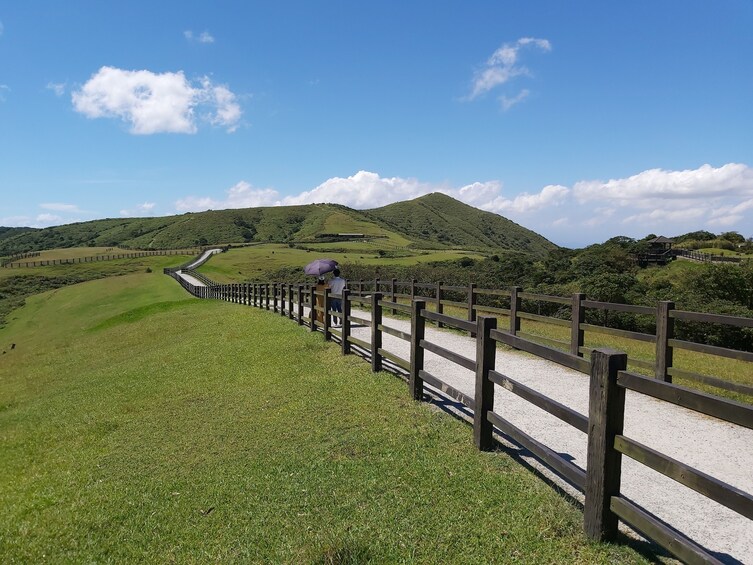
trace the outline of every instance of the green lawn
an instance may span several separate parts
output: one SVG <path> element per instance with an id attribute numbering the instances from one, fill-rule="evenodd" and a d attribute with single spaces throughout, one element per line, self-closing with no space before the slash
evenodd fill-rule
<path id="1" fill-rule="evenodd" d="M 266 280 L 265 274 L 288 266 L 300 266 L 301 270 L 308 263 L 317 258 L 324 257 L 333 259 L 343 264 L 394 265 L 404 265 L 456 259 L 466 256 L 480 258 L 478 253 L 455 250 L 429 251 L 408 251 L 408 255 L 403 257 L 380 257 L 377 248 L 361 242 L 348 242 L 341 244 L 319 244 L 313 247 L 321 247 L 317 251 L 293 248 L 283 244 L 267 244 L 231 249 L 227 252 L 213 256 L 208 262 L 201 266 L 198 270 L 216 282 L 223 283 L 239 282 L 246 280 Z M 343 248 L 347 250 L 343 252 L 330 252 L 331 248 Z"/>
<path id="2" fill-rule="evenodd" d="M 615 563 L 645 562 L 630 547 L 587 543 L 582 533 L 582 513 L 505 453 L 480 453 L 473 448 L 470 427 L 409 398 L 404 383 L 387 374 L 372 374 L 361 358 L 341 356 L 334 345 L 269 312 L 231 304 L 190 298 L 173 280 L 161 274 L 140 272 L 71 286 L 32 297 L 0 333 L 0 477 L 0 555 L 4 563 L 125 562 L 434 563 L 444 562 Z"/>

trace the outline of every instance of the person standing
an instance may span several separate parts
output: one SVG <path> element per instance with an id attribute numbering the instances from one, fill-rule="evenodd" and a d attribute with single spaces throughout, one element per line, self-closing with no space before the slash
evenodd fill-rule
<path id="1" fill-rule="evenodd" d="M 316 310 L 313 317 L 316 321 L 317 324 L 323 324 L 324 320 L 324 316 L 328 314 L 322 310 L 324 310 L 324 296 L 323 294 L 325 289 L 329 288 L 329 286 L 326 282 L 324 276 L 319 276 L 317 282 L 316 287 L 316 301 L 315 299 Z M 312 310 L 314 307 L 312 304 Z"/>
<path id="2" fill-rule="evenodd" d="M 333 311 L 342 313 L 342 292 L 346 285 L 346 280 L 340 277 L 340 270 L 336 268 L 333 272 L 334 277 L 330 280 L 329 285 L 330 291 L 332 295 L 331 306 Z M 333 326 L 342 324 L 342 315 L 337 318 L 341 321 L 337 324 L 334 315 L 332 320 Z"/>

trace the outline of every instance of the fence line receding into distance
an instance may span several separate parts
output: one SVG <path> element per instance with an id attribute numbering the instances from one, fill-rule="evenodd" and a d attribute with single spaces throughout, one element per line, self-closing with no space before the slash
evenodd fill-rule
<path id="1" fill-rule="evenodd" d="M 328 289 L 318 290 L 311 285 L 278 283 L 245 283 L 217 284 L 193 270 L 189 273 L 205 286 L 196 286 L 180 276 L 180 268 L 164 269 L 194 296 L 261 308 L 288 318 L 340 344 L 342 354 L 356 353 L 369 361 L 373 371 L 387 370 L 407 380 L 409 397 L 422 401 L 427 384 L 473 411 L 473 440 L 478 449 L 489 450 L 495 447 L 494 434 L 496 430 L 516 442 L 585 495 L 584 528 L 588 538 L 601 541 L 615 540 L 620 519 L 687 563 L 719 562 L 714 555 L 671 526 L 655 518 L 650 512 L 621 495 L 621 463 L 623 454 L 753 521 L 753 496 L 624 435 L 623 424 L 627 389 L 736 425 L 753 430 L 753 406 L 672 384 L 671 354 L 662 357 L 663 372 L 649 377 L 629 371 L 627 354 L 607 349 L 584 350 L 582 332 L 594 330 L 583 323 L 585 308 L 608 309 L 649 314 L 649 308 L 587 301 L 582 294 L 569 298 L 533 295 L 518 289 L 494 290 L 438 284 L 400 283 L 396 281 L 353 282 L 341 293 L 342 313 L 332 310 L 333 296 Z M 582 414 L 495 370 L 495 355 L 498 343 L 510 346 L 590 376 L 588 414 Z M 562 456 L 555 446 L 544 445 L 504 418 L 504 413 L 494 409 L 494 390 L 498 385 L 587 435 L 587 464 L 584 470 Z M 520 320 L 544 317 L 521 309 L 524 300 L 550 300 L 573 309 L 572 342 L 566 351 L 532 340 L 520 331 Z M 659 306 L 657 336 L 621 336 L 648 341 L 668 350 L 685 345 L 672 338 L 671 320 L 686 318 L 729 324 L 728 317 L 674 311 L 668 302 Z M 475 386 L 473 398 L 425 370 L 424 355 L 427 350 L 475 373 Z M 427 340 L 425 329 L 428 322 L 475 336 L 476 354 L 473 360 Z M 382 348 L 382 336 L 386 333 L 410 343 L 409 360 Z M 404 332 L 385 323 L 384 311 L 410 316 L 410 332 Z M 476 300 L 481 296 L 509 297 L 509 308 L 482 306 Z M 356 338 L 351 333 L 353 323 L 370 327 L 370 341 Z M 443 313 L 444 306 L 466 307 L 467 317 L 456 317 Z M 497 328 L 498 319 L 483 313 L 503 314 L 509 317 L 509 328 Z M 466 300 L 442 297 L 444 293 L 466 293 Z M 369 319 L 352 310 L 353 304 L 370 311 Z M 340 317 L 340 328 L 331 327 L 331 317 Z M 421 296 L 420 290 L 435 290 L 432 297 Z M 714 354 L 715 350 L 701 347 L 702 352 Z M 740 320 L 731 323 L 753 327 Z M 747 354 L 735 358 L 751 361 Z"/>

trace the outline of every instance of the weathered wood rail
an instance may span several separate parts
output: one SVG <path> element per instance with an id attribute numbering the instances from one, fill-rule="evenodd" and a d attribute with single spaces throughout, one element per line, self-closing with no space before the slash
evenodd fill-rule
<path id="1" fill-rule="evenodd" d="M 388 292 L 381 292 L 379 280 L 370 287 L 357 282 L 337 296 L 309 285 L 277 283 L 216 284 L 203 277 L 203 286 L 195 286 L 181 278 L 172 268 L 164 271 L 175 278 L 193 295 L 262 308 L 288 318 L 340 344 L 342 354 L 356 353 L 369 361 L 373 371 L 387 370 L 405 379 L 411 399 L 424 400 L 426 384 L 473 411 L 473 440 L 479 450 L 495 449 L 497 432 L 517 443 L 584 494 L 584 531 L 589 538 L 601 541 L 615 540 L 620 519 L 686 563 L 719 563 L 715 555 L 621 494 L 621 471 L 623 454 L 753 521 L 753 495 L 625 436 L 623 427 L 627 389 L 734 425 L 753 430 L 753 406 L 672 384 L 666 373 L 652 378 L 628 371 L 627 354 L 607 349 L 594 349 L 585 358 L 582 344 L 568 352 L 529 339 L 519 333 L 520 301 L 543 298 L 514 288 L 510 290 L 509 328 L 497 328 L 498 318 L 476 314 L 482 309 L 473 301 L 479 296 L 508 296 L 508 291 L 439 285 L 431 285 L 438 293 L 431 299 L 418 295 L 417 290 L 430 287 L 410 281 L 410 292 L 397 292 L 399 284 L 391 280 Z M 582 414 L 495 370 L 495 356 L 498 343 L 517 348 L 589 376 L 588 414 Z M 584 470 L 561 455 L 555 446 L 546 446 L 504 418 L 504 405 L 498 411 L 494 406 L 495 387 L 501 387 L 587 435 L 587 464 Z M 428 351 L 476 374 L 473 398 L 427 371 L 423 362 Z M 471 359 L 425 339 L 427 322 L 475 335 L 476 355 Z M 578 324 L 572 327 L 573 335 L 586 330 L 581 322 L 582 309 L 616 307 L 647 314 L 646 308 L 586 301 L 581 294 L 571 300 L 560 297 L 545 297 L 573 307 Z M 665 321 L 656 342 L 667 348 L 682 346 L 671 339 L 671 319 L 685 316 L 708 321 L 713 315 L 679 312 L 666 304 L 660 307 Z M 410 343 L 409 360 L 382 348 L 382 337 L 385 333 Z M 385 324 L 384 310 L 410 315 L 410 333 Z M 441 312 L 441 306 L 467 304 L 468 318 L 457 318 Z M 353 324 L 370 327 L 370 341 L 352 336 Z M 467 292 L 468 302 L 442 298 L 442 292 Z M 352 313 L 353 304 L 370 310 L 370 317 Z M 332 310 L 332 299 L 341 299 L 342 312 Z M 333 318 L 341 322 L 339 329 L 331 326 Z M 409 305 L 398 301 L 409 297 Z M 436 310 L 426 307 L 432 302 Z"/>

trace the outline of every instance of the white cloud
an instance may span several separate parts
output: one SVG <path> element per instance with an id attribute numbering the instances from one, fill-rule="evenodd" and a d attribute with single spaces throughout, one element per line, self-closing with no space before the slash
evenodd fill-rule
<path id="1" fill-rule="evenodd" d="M 44 226 L 58 225 L 63 223 L 63 217 L 56 215 L 47 213 L 37 215 L 35 227 Z"/>
<path id="2" fill-rule="evenodd" d="M 518 195 L 513 198 L 508 198 L 497 194 L 494 198 L 489 198 L 486 202 L 472 204 L 478 207 L 486 210 L 501 214 L 514 213 L 523 214 L 544 208 L 557 206 L 566 200 L 570 192 L 569 188 L 559 185 L 547 185 L 539 192 L 534 194 L 524 193 Z M 463 195 L 462 188 L 460 192 L 461 200 Z"/>
<path id="3" fill-rule="evenodd" d="M 624 205 L 629 203 L 642 208 L 651 208 L 659 201 L 694 200 L 746 195 L 753 196 L 753 169 L 744 164 L 730 163 L 718 168 L 705 164 L 697 169 L 678 171 L 667 171 L 660 169 L 651 169 L 624 179 L 612 179 L 606 182 L 600 181 L 584 181 L 576 183 L 573 188 L 575 197 L 581 202 L 608 199 Z"/>
<path id="4" fill-rule="evenodd" d="M 121 209 L 119 213 L 123 217 L 135 217 L 150 216 L 154 214 L 156 203 L 150 202 L 145 202 L 135 206 L 133 209 Z"/>
<path id="5" fill-rule="evenodd" d="M 184 31 L 184 36 L 188 41 L 201 43 L 206 44 L 214 43 L 215 39 L 208 31 L 204 31 L 197 35 L 191 30 Z"/>
<path id="6" fill-rule="evenodd" d="M 523 89 L 517 96 L 510 98 L 504 95 L 500 97 L 500 101 L 503 109 L 503 111 L 507 111 L 515 105 L 523 101 L 531 92 L 527 89 Z"/>
<path id="7" fill-rule="evenodd" d="M 234 132 L 237 128 L 242 114 L 240 106 L 237 102 L 237 97 L 225 85 L 214 86 L 209 79 L 205 78 L 201 81 L 206 100 L 217 110 L 208 116 L 208 121 L 214 125 L 224 126 L 228 128 L 228 132 Z"/>
<path id="8" fill-rule="evenodd" d="M 39 205 L 42 209 L 61 212 L 74 213 L 81 213 L 82 211 L 79 206 L 74 204 L 60 203 L 43 203 Z"/>
<path id="9" fill-rule="evenodd" d="M 2 84 L 0 84 L 0 102 L 4 102 L 6 100 L 5 95 L 6 92 L 10 92 L 10 88 L 6 85 Z"/>
<path id="10" fill-rule="evenodd" d="M 0 226 L 11 227 L 30 227 L 32 220 L 29 216 L 9 216 L 0 218 Z"/>
<path id="11" fill-rule="evenodd" d="M 483 66 L 474 73 L 470 94 L 465 99 L 472 100 L 499 86 L 507 83 L 519 76 L 530 76 L 531 74 L 527 67 L 519 64 L 520 52 L 523 47 L 533 46 L 546 53 L 552 49 L 549 40 L 527 37 L 522 38 L 511 44 L 505 43 L 492 54 Z M 503 109 L 508 109 L 528 96 L 529 91 L 525 90 L 513 98 L 501 97 Z"/>
<path id="12" fill-rule="evenodd" d="M 61 83 L 47 82 L 46 89 L 53 91 L 55 95 L 59 97 L 65 94 L 66 87 L 66 83 Z"/>
<path id="13" fill-rule="evenodd" d="M 319 202 L 334 202 L 358 209 L 364 209 L 382 206 L 392 202 L 414 198 L 431 192 L 435 189 L 430 185 L 411 178 L 405 179 L 397 177 L 383 178 L 374 172 L 360 171 L 354 175 L 346 178 L 336 177 L 329 179 L 312 190 L 304 192 L 297 196 L 284 198 L 281 203 L 285 205 L 314 203 Z"/>
<path id="14" fill-rule="evenodd" d="M 92 219 L 97 216 L 92 212 L 83 210 L 77 205 L 64 203 L 43 203 L 38 206 L 45 212 L 27 215 L 23 215 L 0 218 L 0 225 L 14 227 L 23 227 L 42 228 Z"/>
<path id="15" fill-rule="evenodd" d="M 224 126 L 231 132 L 237 128 L 242 113 L 234 95 L 225 85 L 214 85 L 208 77 L 201 78 L 197 86 L 193 86 L 181 71 L 177 72 L 154 73 L 147 70 L 131 71 L 110 67 L 103 67 L 78 90 L 73 92 L 72 99 L 75 110 L 90 118 L 119 118 L 130 125 L 130 132 L 134 134 L 185 133 L 191 134 L 197 131 L 197 110 L 205 110 L 209 112 L 207 119 L 211 124 Z"/>
<path id="16" fill-rule="evenodd" d="M 192 211 L 201 211 L 211 209 L 245 208 L 250 207 L 271 206 L 279 203 L 279 193 L 272 189 L 257 189 L 245 181 L 240 181 L 226 192 L 226 199 L 215 199 L 208 197 L 189 196 L 178 200 L 175 204 L 176 210 L 181 212 Z"/>

